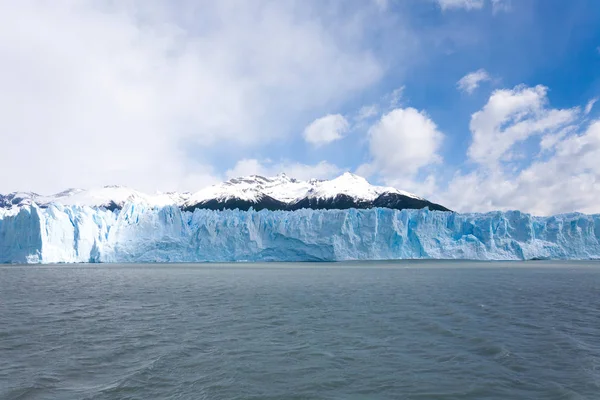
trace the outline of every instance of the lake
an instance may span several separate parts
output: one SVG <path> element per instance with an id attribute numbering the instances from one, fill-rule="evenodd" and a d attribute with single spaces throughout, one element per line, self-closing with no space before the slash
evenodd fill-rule
<path id="1" fill-rule="evenodd" d="M 600 262 L 497 262 L 403 261 L 397 262 L 215 264 L 0 266 L 0 399 L 596 399 L 600 398 Z"/>

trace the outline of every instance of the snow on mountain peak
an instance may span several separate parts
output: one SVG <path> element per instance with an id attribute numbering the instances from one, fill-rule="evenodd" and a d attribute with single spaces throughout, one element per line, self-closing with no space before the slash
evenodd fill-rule
<path id="1" fill-rule="evenodd" d="M 212 200 L 216 200 L 223 201 L 234 198 L 247 201 L 256 201 L 260 199 L 263 193 L 260 190 L 267 179 L 261 176 L 255 175 L 251 175 L 246 177 L 233 178 L 228 181 L 205 188 L 191 195 L 185 204 L 195 204 Z"/>
<path id="2" fill-rule="evenodd" d="M 341 175 L 327 182 L 336 185 L 340 187 L 350 187 L 356 185 L 363 187 L 376 187 L 369 183 L 366 179 L 360 176 L 353 174 L 349 172 L 346 172 Z"/>
<path id="3" fill-rule="evenodd" d="M 328 181 L 321 181 L 313 184 L 314 187 L 309 194 L 310 197 L 317 198 L 332 198 L 340 194 L 345 195 L 362 200 L 371 201 L 385 193 L 390 193 L 397 194 L 422 200 L 421 198 L 411 193 L 399 190 L 391 187 L 387 187 L 371 185 L 365 178 L 349 172 L 346 172 L 338 177 Z"/>
<path id="4" fill-rule="evenodd" d="M 54 195 L 54 197 L 64 197 L 74 195 L 78 193 L 83 192 L 86 190 L 84 189 L 75 188 L 71 188 L 66 190 L 65 190 Z"/>
<path id="5" fill-rule="evenodd" d="M 341 175 L 336 178 L 333 179 L 336 180 L 355 180 L 367 182 L 367 181 L 365 178 L 358 175 L 352 173 L 348 171 L 346 171 Z"/>
<path id="6" fill-rule="evenodd" d="M 292 177 L 290 177 L 285 173 L 281 173 L 277 175 L 275 179 L 280 181 L 287 182 L 297 182 L 298 180 Z"/>
<path id="7" fill-rule="evenodd" d="M 256 175 L 234 178 L 227 181 L 201 190 L 195 193 L 186 201 L 186 205 L 190 206 L 211 200 L 224 201 L 230 199 L 235 199 L 256 202 L 266 195 L 276 200 L 289 204 L 293 203 L 303 198 L 334 198 L 340 194 L 352 197 L 358 200 L 371 201 L 384 193 L 390 193 L 399 194 L 421 200 L 418 196 L 389 187 L 372 186 L 365 178 L 346 171 L 341 175 L 331 180 L 320 180 L 314 179 L 303 181 L 291 178 L 284 173 L 279 174 L 274 177 L 265 177 Z"/>
<path id="8" fill-rule="evenodd" d="M 0 195 L 0 207 L 2 207 L 2 197 L 10 200 L 4 207 L 29 205 L 35 203 L 40 206 L 45 207 L 53 203 L 61 204 L 65 206 L 76 206 L 105 207 L 109 208 L 120 207 L 127 201 L 134 201 L 143 202 L 152 206 L 181 205 L 190 197 L 190 193 L 158 193 L 154 195 L 149 195 L 127 187 L 115 185 L 109 185 L 89 190 L 74 188 L 68 189 L 50 196 L 45 196 L 34 193 L 12 193 L 7 196 Z"/>
<path id="9" fill-rule="evenodd" d="M 256 203 L 267 197 L 288 205 L 295 204 L 303 199 L 334 199 L 340 195 L 348 196 L 357 201 L 372 201 L 384 194 L 396 194 L 420 200 L 424 200 L 412 194 L 392 188 L 372 185 L 364 178 L 348 171 L 331 180 L 311 179 L 307 181 L 299 180 L 282 173 L 272 177 L 253 175 L 235 178 L 203 189 L 192 194 L 172 192 L 149 195 L 127 187 L 116 185 L 111 185 L 89 190 L 72 188 L 50 196 L 42 196 L 35 193 L 13 193 L 0 197 L 0 207 L 7 207 L 27 205 L 34 202 L 43 207 L 53 203 L 58 203 L 66 206 L 113 207 L 121 207 L 128 201 L 142 202 L 154 206 L 172 205 L 190 207 L 211 201 L 224 202 L 231 200 Z"/>

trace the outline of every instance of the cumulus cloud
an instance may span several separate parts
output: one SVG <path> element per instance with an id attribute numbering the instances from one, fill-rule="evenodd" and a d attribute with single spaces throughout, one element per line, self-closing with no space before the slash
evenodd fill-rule
<path id="1" fill-rule="evenodd" d="M 551 108 L 548 96 L 548 89 L 542 85 L 531 87 L 521 85 L 511 89 L 498 90 L 492 93 L 483 108 L 471 116 L 470 128 L 472 140 L 467 151 L 468 162 L 457 168 L 444 164 L 439 152 L 444 136 L 427 114 L 414 108 L 396 109 L 386 114 L 370 128 L 368 135 L 370 161 L 358 167 L 356 173 L 376 179 L 385 184 L 415 193 L 460 212 L 484 212 L 494 210 L 520 210 L 537 215 L 547 215 L 576 211 L 591 213 L 600 213 L 600 162 L 600 121 L 589 122 L 586 117 L 592 107 L 563 109 Z"/>
<path id="2" fill-rule="evenodd" d="M 534 162 L 527 168 L 520 173 L 516 181 L 518 186 L 517 190 L 524 194 L 516 206 L 532 210 L 540 214 L 550 214 L 578 210 L 585 213 L 600 213 L 600 207 L 597 200 L 600 195 L 600 134 L 600 121 L 595 121 L 581 134 L 568 136 L 557 144 L 554 155 L 547 160 Z"/>
<path id="3" fill-rule="evenodd" d="M 471 94 L 478 88 L 481 83 L 490 80 L 490 76 L 485 69 L 480 69 L 466 75 L 457 82 L 457 87 L 462 91 Z"/>
<path id="4" fill-rule="evenodd" d="M 368 164 L 362 165 L 357 171 L 367 176 L 376 173 L 384 180 L 388 181 L 397 180 L 397 177 L 412 178 L 421 168 L 442 161 L 438 152 L 444 137 L 435 124 L 424 112 L 411 108 L 395 109 L 384 115 L 370 128 L 368 133 L 369 149 L 371 160 Z"/>
<path id="5" fill-rule="evenodd" d="M 530 87 L 521 86 L 510 90 L 503 90 L 493 93 L 483 109 L 473 114 L 471 122 L 473 140 L 468 155 L 480 166 L 469 173 L 456 172 L 444 192 L 439 195 L 439 200 L 459 211 L 483 211 L 517 209 L 537 215 L 547 215 L 575 211 L 590 213 L 600 212 L 600 205 L 596 200 L 600 195 L 600 121 L 593 121 L 587 125 L 579 108 L 566 109 L 554 109 L 549 106 L 546 88 L 542 86 Z M 510 167 L 510 158 L 504 156 L 511 153 L 516 145 L 527 139 L 534 139 L 537 146 L 531 145 L 522 166 L 516 169 Z M 537 147 L 542 152 L 536 155 Z"/>
<path id="6" fill-rule="evenodd" d="M 468 150 L 468 155 L 471 160 L 479 164 L 494 167 L 506 157 L 513 155 L 510 151 L 516 143 L 522 142 L 535 135 L 551 134 L 562 128 L 573 121 L 579 115 L 579 109 L 547 109 L 547 87 L 541 86 L 531 87 L 518 86 L 511 90 L 497 90 L 492 94 L 484 108 L 472 115 L 470 126 L 473 139 L 472 143 Z"/>
<path id="7" fill-rule="evenodd" d="M 537 215 L 548 215 L 576 211 L 587 213 L 599 213 L 600 209 L 597 200 L 600 195 L 600 167 L 597 161 L 600 156 L 600 121 L 595 121 L 583 133 L 565 137 L 556 144 L 554 153 L 548 159 L 535 161 L 515 175 L 500 170 L 492 171 L 479 170 L 466 174 L 458 173 L 450 183 L 447 190 L 443 195 L 444 200 L 460 211 L 484 211 L 517 209 Z"/>
<path id="8" fill-rule="evenodd" d="M 314 12 L 315 3 L 209 1 L 151 2 L 136 0 L 125 2 L 88 1 L 51 3 L 37 0 L 25 0 L 16 2 L 0 2 L 0 107 L 3 116 L 0 122 L 3 155 L 0 159 L 0 191 L 31 190 L 47 193 L 74 186 L 87 187 L 105 184 L 125 184 L 147 191 L 185 189 L 194 190 L 212 180 L 214 171 L 201 156 L 216 146 L 251 147 L 294 131 L 292 120 L 305 113 L 313 113 L 344 101 L 353 93 L 377 81 L 382 73 L 382 66 L 361 41 L 361 20 L 332 12 L 322 15 Z M 190 155 L 190 145 L 199 150 Z"/>
<path id="9" fill-rule="evenodd" d="M 226 175 L 228 179 L 251 175 L 274 176 L 281 173 L 285 173 L 290 177 L 302 180 L 314 179 L 330 179 L 340 174 L 342 170 L 336 166 L 325 161 L 322 161 L 314 165 L 310 165 L 288 161 L 274 162 L 270 160 L 244 159 L 237 162 L 235 166 L 231 169 L 226 171 Z"/>
<path id="10" fill-rule="evenodd" d="M 317 119 L 305 128 L 303 135 L 306 141 L 316 146 L 321 146 L 332 142 L 341 139 L 348 130 L 349 128 L 349 124 L 345 117 L 339 114 L 333 115 L 331 114 Z"/>

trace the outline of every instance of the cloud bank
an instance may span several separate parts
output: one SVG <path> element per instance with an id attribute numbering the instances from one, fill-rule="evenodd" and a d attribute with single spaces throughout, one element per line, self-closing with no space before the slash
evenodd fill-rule
<path id="1" fill-rule="evenodd" d="M 378 80 L 382 73 L 382 66 L 368 48 L 361 43 L 361 22 L 356 15 L 342 15 L 332 9 L 317 19 L 315 4 L 286 2 L 184 1 L 179 3 L 135 1 L 125 2 L 82 1 L 78 2 L 25 1 L 0 3 L 0 97 L 3 156 L 0 160 L 0 191 L 31 190 L 51 192 L 70 187 L 86 187 L 109 184 L 129 185 L 144 190 L 196 189 L 215 180 L 213 168 L 202 156 L 213 147 L 252 147 L 290 134 L 293 129 L 291 122 L 304 113 L 334 106 Z M 192 145 L 200 149 L 193 158 L 187 152 Z"/>

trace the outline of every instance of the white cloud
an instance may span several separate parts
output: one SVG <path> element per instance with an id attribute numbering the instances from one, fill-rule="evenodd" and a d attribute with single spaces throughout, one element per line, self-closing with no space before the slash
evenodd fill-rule
<path id="1" fill-rule="evenodd" d="M 600 205 L 597 200 L 600 196 L 600 165 L 597 161 L 600 157 L 600 120 L 590 125 L 584 133 L 568 136 L 557 143 L 553 155 L 547 159 L 535 161 L 514 176 L 501 171 L 487 171 L 480 170 L 467 174 L 457 174 L 450 183 L 446 192 L 442 196 L 445 202 L 459 211 L 470 212 L 496 210 L 519 210 L 537 215 L 548 215 L 576 211 L 587 213 L 600 213 Z"/>
<path id="2" fill-rule="evenodd" d="M 412 177 L 423 167 L 441 161 L 438 151 L 444 137 L 435 124 L 425 113 L 412 108 L 393 110 L 386 114 L 375 124 L 371 127 L 368 134 L 370 154 L 372 158 L 371 164 L 382 177 L 392 177 L 401 176 Z M 368 167 L 364 166 L 362 171 L 366 171 Z"/>
<path id="3" fill-rule="evenodd" d="M 15 190 L 34 190 L 46 193 L 74 186 L 87 187 L 105 184 L 125 184 L 144 190 L 195 189 L 212 178 L 212 167 L 204 162 L 200 154 L 193 158 L 188 154 L 190 145 L 206 149 L 212 146 L 256 146 L 294 129 L 290 122 L 295 116 L 338 104 L 381 77 L 382 67 L 361 41 L 361 18 L 341 17 L 336 13 L 315 14 L 309 4 L 260 1 L 249 3 L 230 1 L 183 1 L 175 6 L 169 3 L 140 1 L 116 2 L 79 1 L 50 3 L 36 0 L 25 0 L 16 2 L 0 2 L 0 108 L 2 112 L 0 127 L 3 155 L 0 161 L 0 192 Z"/>
<path id="4" fill-rule="evenodd" d="M 510 151 L 516 143 L 522 142 L 532 136 L 555 132 L 573 121 L 580 114 L 578 109 L 559 110 L 546 108 L 547 100 L 547 88 L 543 86 L 537 86 L 533 88 L 518 86 L 511 90 L 498 90 L 493 93 L 484 108 L 472 115 L 470 127 L 474 140 L 468 150 L 468 155 L 473 162 L 493 168 L 506 157 L 510 158 L 512 154 Z"/>
<path id="5" fill-rule="evenodd" d="M 478 9 L 483 8 L 484 4 L 484 0 L 437 0 L 438 3 L 442 10 L 454 9 L 458 9 L 462 8 L 467 10 Z"/>
<path id="6" fill-rule="evenodd" d="M 480 166 L 470 173 L 457 172 L 443 191 L 435 199 L 458 211 L 466 212 L 515 209 L 539 215 L 546 215 L 576 211 L 591 213 L 600 213 L 600 162 L 600 120 L 583 127 L 584 115 L 576 108 L 564 110 L 549 108 L 546 87 L 540 86 L 532 88 L 521 86 L 511 90 L 503 90 L 493 93 L 485 107 L 473 115 L 471 125 L 473 141 L 468 154 Z M 518 143 L 531 138 L 537 141 L 541 150 L 540 155 L 536 155 L 535 145 L 531 145 L 526 158 L 518 161 L 522 166 L 511 167 L 505 154 L 511 154 Z"/>
<path id="7" fill-rule="evenodd" d="M 235 166 L 226 172 L 227 179 L 251 175 L 274 176 L 281 173 L 285 173 L 290 177 L 302 180 L 314 179 L 329 179 L 341 174 L 341 169 L 336 166 L 325 161 L 322 161 L 314 165 L 309 165 L 296 162 L 283 161 L 275 163 L 270 160 L 244 159 L 237 162 Z"/>
<path id="8" fill-rule="evenodd" d="M 520 173 L 516 180 L 517 190 L 523 194 L 515 205 L 520 208 L 544 215 L 566 212 L 576 210 L 586 213 L 600 213 L 600 205 L 597 200 L 600 196 L 600 134 L 600 121 L 594 121 L 583 134 L 569 136 L 557 144 L 554 156 L 545 161 L 535 162 Z"/>
<path id="9" fill-rule="evenodd" d="M 358 113 L 355 118 L 356 121 L 363 121 L 374 117 L 378 115 L 379 113 L 379 107 L 376 105 L 372 105 L 368 106 L 365 106 L 361 107 Z"/>
<path id="10" fill-rule="evenodd" d="M 492 93 L 483 108 L 472 115 L 470 127 L 473 141 L 468 149 L 468 156 L 474 165 L 464 164 L 464 168 L 474 167 L 469 171 L 453 170 L 452 165 L 443 165 L 439 150 L 443 136 L 428 116 L 411 108 L 394 110 L 381 118 L 371 129 L 368 136 L 371 160 L 357 168 L 357 173 L 394 187 L 412 192 L 460 212 L 485 212 L 495 210 L 519 210 L 537 215 L 548 215 L 576 211 L 588 213 L 600 213 L 600 150 L 600 120 L 587 124 L 586 114 L 594 104 L 590 102 L 583 112 L 579 107 L 568 109 L 557 109 L 550 107 L 547 88 L 543 86 L 529 87 L 523 85 L 510 89 L 498 90 Z"/>
<path id="11" fill-rule="evenodd" d="M 570 125 L 562 129 L 555 133 L 550 133 L 542 136 L 539 144 L 540 148 L 542 154 L 547 152 L 553 150 L 560 141 L 567 135 L 577 133 L 576 130 L 577 126 Z"/>
<path id="12" fill-rule="evenodd" d="M 388 185 L 412 192 L 460 212 L 484 212 L 494 210 L 519 210 L 537 215 L 547 215 L 576 211 L 591 213 L 600 213 L 600 162 L 600 119 L 586 126 L 586 113 L 577 107 L 569 109 L 553 109 L 549 104 L 547 87 L 541 86 L 529 87 L 523 86 L 495 91 L 481 110 L 472 115 L 470 127 L 473 141 L 468 149 L 468 156 L 475 166 L 471 171 L 452 171 L 452 166 L 442 164 L 439 151 L 443 136 L 428 116 L 412 108 L 394 110 L 381 118 L 371 129 L 368 136 L 370 148 L 371 160 L 357 168 L 357 173 L 374 178 Z"/>
<path id="13" fill-rule="evenodd" d="M 457 82 L 457 87 L 462 91 L 471 94 L 477 89 L 482 82 L 490 80 L 490 76 L 485 69 L 480 69 L 466 75 Z"/>
<path id="14" fill-rule="evenodd" d="M 341 139 L 348 130 L 349 128 L 349 124 L 345 117 L 339 114 L 331 114 L 317 119 L 305 128 L 303 135 L 306 141 L 316 146 L 321 146 L 332 142 Z"/>
<path id="15" fill-rule="evenodd" d="M 587 115 L 591 112 L 595 104 L 598 100 L 598 98 L 592 98 L 587 104 L 585 108 L 584 113 Z"/>

